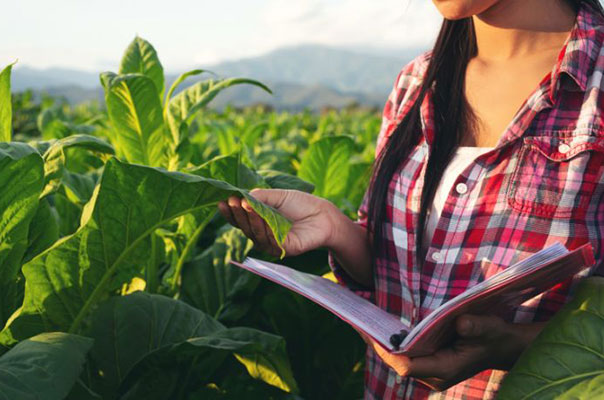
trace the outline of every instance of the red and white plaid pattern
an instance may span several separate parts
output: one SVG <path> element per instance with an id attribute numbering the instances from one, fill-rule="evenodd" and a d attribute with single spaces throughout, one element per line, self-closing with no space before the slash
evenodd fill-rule
<path id="1" fill-rule="evenodd" d="M 380 307 L 414 325 L 444 302 L 456 296 L 484 279 L 485 272 L 481 267 L 481 261 L 485 256 L 501 270 L 557 241 L 571 250 L 588 241 L 593 245 L 596 264 L 588 273 L 601 269 L 604 238 L 604 88 L 603 18 L 586 4 L 579 11 L 575 25 L 559 56 L 557 64 L 523 105 L 493 150 L 479 156 L 458 177 L 450 192 L 421 270 L 415 262 L 416 229 L 420 206 L 420 198 L 428 152 L 435 133 L 430 92 L 421 107 L 423 134 L 419 142 L 393 176 L 388 194 L 385 233 L 387 244 L 385 252 L 377 255 L 374 291 L 368 291 L 356 285 L 334 261 L 330 254 L 330 264 L 340 283 L 375 302 Z M 505 373 L 488 369 L 440 394 L 411 378 L 401 378 L 368 348 L 365 378 L 365 399 L 492 399 Z M 378 139 L 378 151 L 388 143 L 388 139 L 417 96 L 430 56 L 429 51 L 416 58 L 401 71 L 384 110 L 382 127 Z M 544 294 L 528 301 L 517 308 L 513 317 L 514 322 L 547 321 L 569 298 L 578 276 L 574 280 L 562 283 Z M 358 223 L 366 225 L 366 198 L 359 210 Z M 458 183 L 467 185 L 467 191 L 456 192 Z"/>

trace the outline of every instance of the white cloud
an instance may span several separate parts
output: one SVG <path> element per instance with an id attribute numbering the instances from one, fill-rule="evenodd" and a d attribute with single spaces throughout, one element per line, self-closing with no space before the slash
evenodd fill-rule
<path id="1" fill-rule="evenodd" d="M 198 66 L 204 67 L 217 61 L 258 55 L 282 46 L 293 46 L 306 43 L 383 48 L 428 47 L 432 42 L 441 19 L 431 2 L 424 0 L 233 0 L 226 1 L 206 0 L 89 0 L 57 0 L 50 2 L 43 0 L 6 1 L 4 13 L 12 17 L 0 25 L 0 36 L 8 39 L 0 42 L 0 63 L 5 64 L 19 58 L 19 65 L 45 67 L 58 65 L 95 71 L 117 67 L 122 51 L 137 33 L 151 41 L 158 51 L 166 69 L 172 71 Z"/>
<path id="2" fill-rule="evenodd" d="M 265 6 L 264 22 L 262 31 L 266 38 L 273 38 L 271 45 L 274 47 L 302 42 L 309 42 L 336 45 L 356 45 L 386 47 L 405 47 L 428 46 L 432 43 L 441 20 L 432 3 L 424 0 L 419 1 L 383 0 L 376 2 L 364 0 L 319 1 L 311 0 L 297 0 L 294 7 L 288 7 L 293 2 L 286 0 L 269 0 Z M 303 14 L 307 18 L 300 18 Z M 270 45 L 265 43 L 265 48 Z"/>
<path id="3" fill-rule="evenodd" d="M 287 1 L 281 1 L 269 0 L 267 4 L 263 7 L 264 13 L 264 18 L 265 22 L 271 23 L 278 21 L 285 23 L 299 23 L 311 19 L 319 14 L 323 8 L 322 2 L 317 0 L 299 0 L 295 2 Z"/>
<path id="4" fill-rule="evenodd" d="M 237 59 L 261 54 L 280 47 L 310 43 L 337 46 L 372 48 L 394 48 L 431 47 L 442 19 L 431 2 L 423 0 L 382 0 L 373 2 L 365 0 L 266 0 L 259 11 L 259 20 L 255 21 L 254 30 L 243 33 L 235 42 L 224 41 L 210 45 L 211 51 L 207 48 L 195 58 L 197 62 L 207 63 L 221 59 Z M 213 56 L 206 56 L 209 51 Z"/>

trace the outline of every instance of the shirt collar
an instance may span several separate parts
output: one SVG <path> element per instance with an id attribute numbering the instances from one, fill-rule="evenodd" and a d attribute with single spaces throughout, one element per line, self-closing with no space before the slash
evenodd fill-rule
<path id="1" fill-rule="evenodd" d="M 604 32 L 601 27 L 604 25 L 604 19 L 597 10 L 583 1 L 577 14 L 574 26 L 559 55 L 557 64 L 554 67 L 551 74 L 551 80 L 550 99 L 555 102 L 560 88 L 574 90 L 586 91 L 588 80 L 594 69 L 599 54 Z"/>

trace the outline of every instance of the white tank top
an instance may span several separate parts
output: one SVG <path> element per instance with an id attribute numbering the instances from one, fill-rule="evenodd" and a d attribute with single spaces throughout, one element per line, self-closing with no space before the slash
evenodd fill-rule
<path id="1" fill-rule="evenodd" d="M 453 184 L 463 170 L 480 155 L 494 149 L 494 147 L 485 147 L 459 146 L 452 159 L 444 171 L 443 176 L 436 191 L 433 203 L 428 212 L 426 224 L 426 228 L 424 232 L 422 249 L 425 255 L 428 249 L 441 214 L 447 197 L 451 189 Z"/>

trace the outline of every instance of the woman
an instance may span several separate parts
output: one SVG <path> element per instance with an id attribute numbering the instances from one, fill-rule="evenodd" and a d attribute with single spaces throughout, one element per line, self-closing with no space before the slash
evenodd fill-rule
<path id="1" fill-rule="evenodd" d="M 372 179 L 355 224 L 327 201 L 295 191 L 257 190 L 252 193 L 294 222 L 284 246 L 290 256 L 323 246 L 330 250 L 330 264 L 340 282 L 413 325 L 444 302 L 484 279 L 486 266 L 500 270 L 558 240 L 571 250 L 590 240 L 597 262 L 590 274 L 600 267 L 604 224 L 604 138 L 602 104 L 604 14 L 598 0 L 432 0 L 445 19 L 433 50 L 416 58 L 401 71 L 385 107 Z M 504 374 L 549 319 L 569 298 L 578 277 L 522 304 L 507 321 L 495 316 L 461 316 L 456 323 L 458 341 L 428 357 L 412 358 L 389 354 L 368 338 L 365 398 L 420 398 L 474 399 L 493 398 Z M 277 255 L 276 243 L 264 224 L 245 201 L 234 198 L 218 205 L 222 215 L 252 238 L 259 249 Z M 486 256 L 491 265 L 480 262 Z"/>

